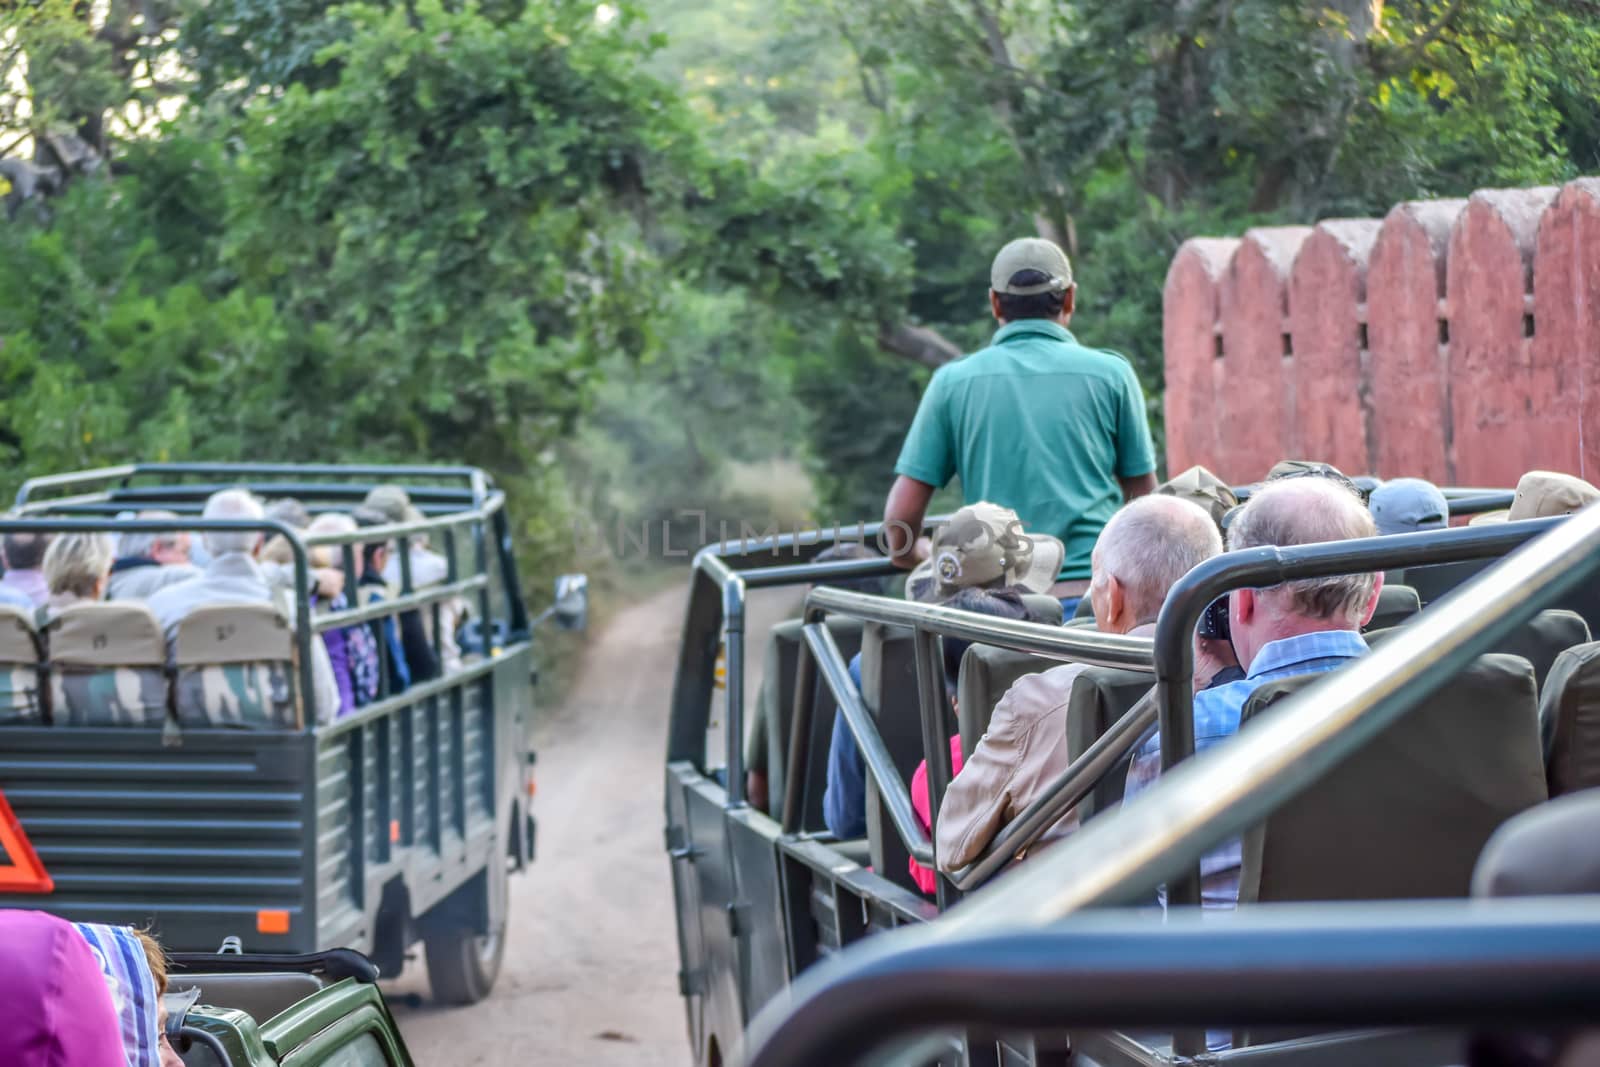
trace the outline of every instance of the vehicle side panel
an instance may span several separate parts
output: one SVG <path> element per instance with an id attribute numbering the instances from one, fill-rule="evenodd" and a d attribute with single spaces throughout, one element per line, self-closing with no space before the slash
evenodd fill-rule
<path id="1" fill-rule="evenodd" d="M 315 858 L 307 805 L 310 738 L 294 733 L 209 730 L 185 730 L 178 745 L 164 745 L 159 730 L 7 727 L 0 736 L 0 785 L 56 885 L 51 895 L 0 895 L 0 906 L 44 908 L 72 920 L 132 924 L 154 923 L 170 951 L 213 951 L 226 936 L 239 935 L 247 951 L 304 952 L 317 948 L 316 906 L 306 892 Z M 289 921 L 288 934 L 257 933 L 258 911 L 286 911 Z"/>
<path id="2" fill-rule="evenodd" d="M 679 984 L 684 999 L 690 1040 L 698 1062 L 705 1043 L 705 958 L 700 919 L 699 888 L 694 868 L 695 854 L 688 823 L 687 796 L 689 789 L 703 777 L 688 762 L 673 762 L 668 765 L 666 785 L 666 844 L 670 857 L 677 922 L 680 961 Z"/>
<path id="3" fill-rule="evenodd" d="M 737 892 L 733 916 L 739 954 L 739 969 L 745 1024 L 772 997 L 788 984 L 788 958 L 782 921 L 782 900 L 777 843 L 781 828 L 774 820 L 748 807 L 728 812 L 728 837 Z"/>

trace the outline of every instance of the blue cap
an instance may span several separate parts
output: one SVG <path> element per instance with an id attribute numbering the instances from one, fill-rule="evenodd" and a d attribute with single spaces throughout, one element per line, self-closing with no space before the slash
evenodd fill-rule
<path id="1" fill-rule="evenodd" d="M 1372 491 L 1368 503 L 1380 534 L 1395 534 L 1431 529 L 1442 529 L 1448 525 L 1449 513 L 1448 502 L 1439 488 L 1426 480 L 1414 478 L 1400 478 L 1385 482 Z"/>

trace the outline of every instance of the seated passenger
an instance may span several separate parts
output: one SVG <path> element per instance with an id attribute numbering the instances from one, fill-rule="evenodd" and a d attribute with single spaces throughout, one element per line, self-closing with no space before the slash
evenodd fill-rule
<path id="1" fill-rule="evenodd" d="M 1019 679 L 997 703 L 989 725 L 963 769 L 952 781 L 939 812 L 936 852 L 940 869 L 953 873 L 974 861 L 1004 825 L 1019 817 L 1070 764 L 1066 715 L 1074 683 L 1085 667 L 1070 663 Z M 1214 518 L 1195 503 L 1172 495 L 1152 495 L 1136 499 L 1115 514 L 1099 536 L 1093 552 L 1090 594 L 1098 630 L 1109 633 L 1151 635 L 1169 587 L 1195 566 L 1223 550 Z M 1076 812 L 1067 814 L 1048 834 L 1059 834 L 1077 824 Z"/>
<path id="2" fill-rule="evenodd" d="M 42 561 L 51 539 L 49 535 L 29 532 L 8 533 L 0 538 L 0 560 L 4 563 L 5 573 L 0 578 L 0 600 L 30 609 L 37 609 L 45 606 L 49 598 L 48 584 L 41 570 Z"/>
<path id="3" fill-rule="evenodd" d="M 301 501 L 292 497 L 283 497 L 272 500 L 265 505 L 265 518 L 279 522 L 297 531 L 306 531 L 312 520 L 310 513 Z M 293 564 L 293 550 L 282 534 L 272 534 L 267 539 L 258 557 L 261 562 L 287 567 Z"/>
<path id="4" fill-rule="evenodd" d="M 93 950 L 72 923 L 40 911 L 0 908 L 0 1005 L 0 1064 L 34 1067 L 129 1067 L 130 1061 L 123 1046 L 118 1016 Z"/>
<path id="5" fill-rule="evenodd" d="M 1229 485 L 1203 466 L 1195 465 L 1156 487 L 1155 493 L 1187 500 L 1206 510 L 1218 527 L 1222 526 L 1224 516 L 1239 503 L 1237 496 Z"/>
<path id="6" fill-rule="evenodd" d="M 449 562 L 446 557 L 430 548 L 426 533 L 409 537 L 409 566 L 411 573 L 411 592 L 446 583 L 449 577 Z M 464 597 L 454 597 L 438 604 L 440 630 L 438 643 L 440 664 L 445 671 L 459 670 L 462 662 L 457 633 L 469 609 L 469 602 Z M 398 486 L 377 486 L 368 493 L 363 506 L 383 515 L 389 524 L 415 523 L 426 518 L 412 503 L 406 491 Z M 383 578 L 393 592 L 401 591 L 403 573 L 399 551 L 397 547 L 389 556 L 383 570 Z M 434 612 L 431 607 L 419 612 L 427 640 L 432 644 Z"/>
<path id="7" fill-rule="evenodd" d="M 164 1009 L 161 1002 L 168 983 L 166 958 L 159 945 L 149 934 L 133 928 L 92 923 L 76 923 L 76 928 L 88 943 L 98 963 L 119 1020 L 122 1042 L 130 1065 L 141 1067 L 157 1062 L 163 1067 L 174 1067 L 183 1063 L 164 1035 Z"/>
<path id="8" fill-rule="evenodd" d="M 1193 714 L 1196 751 L 1202 750 L 1238 732 L 1243 706 L 1257 687 L 1269 679 L 1334 670 L 1369 650 L 1359 631 L 1375 612 L 1383 575 L 1359 574 L 1295 581 L 1268 588 L 1237 590 L 1230 595 L 1231 641 L 1247 677 L 1194 694 Z M 1235 517 L 1228 532 L 1230 550 L 1267 546 L 1289 546 L 1376 536 L 1375 523 L 1357 492 L 1332 478 L 1310 477 L 1279 480 L 1258 490 Z M 1237 838 L 1202 857 L 1202 900 L 1207 907 L 1232 908 L 1237 902 L 1242 843 Z M 1134 753 L 1127 778 L 1125 797 L 1129 800 L 1150 787 L 1161 772 L 1160 735 L 1157 730 Z"/>
<path id="9" fill-rule="evenodd" d="M 1600 499 L 1600 489 L 1583 479 L 1562 473 L 1546 471 L 1530 471 L 1519 479 L 1510 509 L 1481 514 L 1471 519 L 1471 525 L 1563 516 L 1575 512 Z"/>
<path id="10" fill-rule="evenodd" d="M 1386 535 L 1447 528 L 1449 524 L 1449 503 L 1439 488 L 1429 481 L 1417 478 L 1397 478 L 1386 482 L 1374 489 L 1369 498 L 1369 506 L 1379 534 Z"/>
<path id="11" fill-rule="evenodd" d="M 197 576 L 201 571 L 191 563 L 191 536 L 186 532 L 174 531 L 157 533 L 131 532 L 123 534 L 118 539 L 118 557 L 113 563 L 106 598 L 112 600 L 145 599 L 166 586 Z M 152 510 L 138 513 L 137 519 L 177 519 L 175 511 Z"/>
<path id="12" fill-rule="evenodd" d="M 1065 554 L 1063 543 L 1051 536 L 1024 533 L 1015 511 L 984 502 L 962 508 L 932 536 L 930 556 L 907 577 L 906 599 L 941 605 L 964 589 L 975 588 L 1004 593 L 1021 605 L 1020 595 L 1048 593 L 1054 585 Z M 823 816 L 830 831 L 843 840 L 865 835 L 865 763 L 841 715 L 836 713 L 830 742 Z M 861 684 L 858 656 L 850 664 L 850 675 L 858 690 Z"/>
<path id="13" fill-rule="evenodd" d="M 198 576 L 163 588 L 149 598 L 148 606 L 163 628 L 170 649 L 174 646 L 180 623 L 197 608 L 225 603 L 270 603 L 285 607 L 254 558 L 264 539 L 260 531 L 208 531 L 201 537 L 210 561 Z M 313 641 L 311 645 L 315 694 L 305 694 L 306 699 L 315 698 L 319 721 L 332 721 L 341 701 L 324 643 Z M 263 506 L 246 489 L 226 489 L 210 496 L 201 515 L 205 519 L 263 520 Z M 284 611 L 293 626 L 297 621 L 292 607 Z"/>
<path id="14" fill-rule="evenodd" d="M 371 623 L 375 638 L 384 642 L 388 652 L 390 693 L 398 693 L 413 683 L 438 677 L 439 669 L 432 645 L 426 635 L 420 615 L 415 609 L 399 612 L 398 621 L 393 615 Z M 358 565 L 362 571 L 357 581 L 361 603 L 368 604 L 387 600 L 387 587 L 383 574 L 390 550 L 388 542 L 378 541 L 362 544 Z M 375 527 L 389 524 L 385 514 L 363 507 L 354 511 L 353 516 L 359 527 Z"/>
<path id="15" fill-rule="evenodd" d="M 50 595 L 42 614 L 51 617 L 72 603 L 102 600 L 110 576 L 114 551 L 111 538 L 105 533 L 74 533 L 62 533 L 52 539 L 43 561 L 43 569 Z"/>
<path id="16" fill-rule="evenodd" d="M 347 714 L 374 701 L 380 691 L 379 672 L 381 668 L 377 643 L 369 625 L 358 624 L 323 632 L 323 637 L 340 691 L 340 715 Z M 359 528 L 357 522 L 348 515 L 337 513 L 324 513 L 311 522 L 306 531 L 308 535 L 353 533 Z M 343 549 L 335 546 L 316 546 L 311 549 L 312 562 L 319 567 L 342 567 Z M 328 601 L 313 600 L 313 608 L 334 612 L 346 610 L 349 606 L 347 597 L 342 593 Z"/>

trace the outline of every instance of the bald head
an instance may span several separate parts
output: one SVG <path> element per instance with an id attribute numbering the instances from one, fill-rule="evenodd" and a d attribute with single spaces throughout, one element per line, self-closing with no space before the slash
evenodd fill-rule
<path id="1" fill-rule="evenodd" d="M 1102 531 L 1093 553 L 1093 585 L 1102 591 L 1111 578 L 1121 586 L 1130 614 L 1138 624 L 1154 622 L 1171 586 L 1198 564 L 1222 552 L 1221 537 L 1209 513 L 1191 501 L 1174 496 L 1154 495 L 1139 497 L 1118 511 Z M 1097 599 L 1097 620 L 1101 610 Z"/>
<path id="2" fill-rule="evenodd" d="M 1377 536 L 1377 529 L 1370 512 L 1358 496 L 1334 480 L 1315 477 L 1304 477 L 1269 484 L 1254 494 L 1235 518 L 1229 530 L 1229 548 L 1235 550 L 1265 546 L 1293 546 Z M 1270 590 L 1273 608 L 1283 613 L 1358 627 L 1375 587 L 1376 576 L 1370 573 L 1290 582 Z"/>

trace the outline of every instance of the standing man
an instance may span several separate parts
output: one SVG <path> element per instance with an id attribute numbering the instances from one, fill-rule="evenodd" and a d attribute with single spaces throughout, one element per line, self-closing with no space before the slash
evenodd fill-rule
<path id="1" fill-rule="evenodd" d="M 885 506 L 887 548 L 897 564 L 910 569 L 927 553 L 926 544 L 915 540 L 933 493 L 959 475 L 966 504 L 987 500 L 1015 510 L 1026 530 L 1057 537 L 1067 546 L 1061 579 L 1053 592 L 1071 606 L 1087 591 L 1092 550 L 1103 527 L 1120 505 L 1155 490 L 1155 465 L 1141 388 L 1131 365 L 1116 353 L 1082 347 L 1067 329 L 1074 309 L 1075 287 L 1068 258 L 1058 246 L 1041 238 L 1022 238 L 1005 245 L 992 264 L 990 305 L 1000 327 L 989 347 L 937 369 L 925 392 L 895 468 L 897 476 Z"/>

